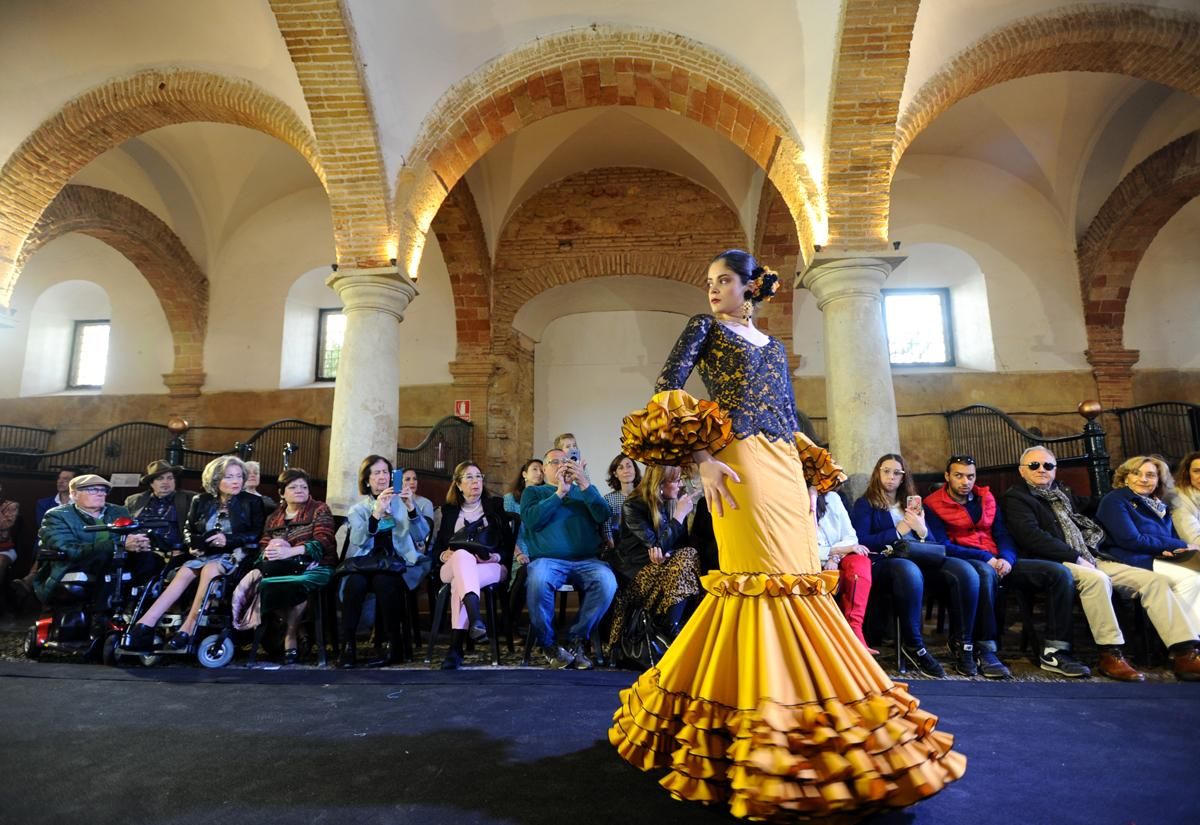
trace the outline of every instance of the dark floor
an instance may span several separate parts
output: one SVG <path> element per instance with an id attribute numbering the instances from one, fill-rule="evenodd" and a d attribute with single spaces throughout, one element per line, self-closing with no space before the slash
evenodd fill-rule
<path id="1" fill-rule="evenodd" d="M 214 671 L 183 667 L 121 670 L 81 664 L 2 662 L 0 666 L 0 770 L 5 789 L 0 821 L 16 823 L 323 823 L 520 823 L 527 825 L 620 821 L 623 825 L 733 821 L 720 812 L 672 800 L 652 779 L 621 761 L 604 737 L 618 691 L 634 678 L 622 671 L 566 672 L 474 668 L 456 672 L 398 670 L 346 672 L 305 668 L 268 672 L 236 668 Z M 986 682 L 912 682 L 913 692 L 936 714 L 970 761 L 965 779 L 912 809 L 875 816 L 872 823 L 1192 823 L 1200 813 L 1194 790 L 1200 754 L 1200 685 L 1165 684 Z"/>

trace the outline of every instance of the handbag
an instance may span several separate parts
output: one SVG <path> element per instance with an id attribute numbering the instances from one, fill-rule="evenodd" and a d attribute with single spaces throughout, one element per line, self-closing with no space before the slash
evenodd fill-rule
<path id="1" fill-rule="evenodd" d="M 472 553 L 482 560 L 487 560 L 494 553 L 499 553 L 499 534 L 497 528 L 490 524 L 485 524 L 486 516 L 474 521 L 465 521 L 463 527 L 452 534 L 448 541 L 447 546 L 451 550 L 462 549 Z"/>
<path id="2" fill-rule="evenodd" d="M 906 558 L 918 564 L 923 563 L 938 564 L 945 560 L 946 553 L 945 546 L 941 544 L 908 539 L 902 539 L 890 545 L 884 551 L 883 555 L 897 558 Z"/>

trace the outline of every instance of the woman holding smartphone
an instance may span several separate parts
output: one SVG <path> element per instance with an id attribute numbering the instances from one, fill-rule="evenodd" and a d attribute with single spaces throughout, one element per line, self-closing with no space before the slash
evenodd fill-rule
<path id="1" fill-rule="evenodd" d="M 621 585 L 613 609 L 613 621 L 609 636 L 610 648 L 619 642 L 630 605 L 641 605 L 653 616 L 662 633 L 671 641 L 676 637 L 689 599 L 699 593 L 699 570 L 696 549 L 676 546 L 686 534 L 686 521 L 694 506 L 694 498 L 680 494 L 683 486 L 679 466 L 649 465 L 640 483 L 624 501 L 621 525 L 612 565 Z"/>
<path id="2" fill-rule="evenodd" d="M 979 594 L 978 577 L 968 563 L 960 559 L 946 557 L 936 562 L 915 562 L 910 559 L 881 555 L 885 548 L 906 539 L 925 541 L 929 535 L 921 499 L 917 493 L 902 455 L 890 453 L 880 457 L 875 465 L 865 494 L 856 501 L 851 518 L 858 540 L 872 553 L 872 594 L 890 593 L 901 625 L 901 647 L 904 657 L 926 676 L 944 679 L 945 669 L 927 649 L 922 634 L 922 610 L 925 587 L 932 575 L 949 590 L 950 634 L 970 646 Z M 962 675 L 975 676 L 966 662 L 974 663 L 973 657 L 962 657 L 955 667 Z"/>
<path id="3" fill-rule="evenodd" d="M 341 635 L 344 641 L 340 664 L 343 669 L 356 667 L 356 633 L 367 592 L 375 592 L 377 609 L 382 614 L 388 639 L 385 655 L 369 665 L 380 666 L 398 661 L 401 648 L 399 603 L 401 586 L 414 592 L 433 566 L 428 554 L 418 551 L 415 541 L 424 541 L 430 533 L 430 524 L 414 507 L 411 492 L 404 507 L 396 507 L 397 488 L 393 487 L 393 467 L 391 461 L 381 455 L 369 455 L 360 463 L 359 488 L 364 497 L 351 508 L 347 516 L 349 531 L 346 558 L 375 554 L 400 556 L 407 566 L 400 575 L 389 572 L 353 572 L 344 574 L 338 591 L 342 605 Z"/>

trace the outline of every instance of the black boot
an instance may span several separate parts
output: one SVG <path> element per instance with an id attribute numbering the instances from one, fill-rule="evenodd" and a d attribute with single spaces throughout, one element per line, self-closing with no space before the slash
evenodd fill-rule
<path id="1" fill-rule="evenodd" d="M 451 647 L 441 665 L 441 669 L 446 670 L 451 670 L 458 669 L 461 665 L 463 661 L 463 648 L 465 641 L 466 631 L 460 630 L 454 630 L 452 634 L 452 640 Z"/>
<path id="2" fill-rule="evenodd" d="M 385 667 L 400 664 L 402 660 L 401 651 L 401 647 L 397 642 L 390 641 L 384 644 L 381 654 L 381 656 L 368 662 L 367 667 L 374 668 Z"/>
<path id="3" fill-rule="evenodd" d="M 142 623 L 135 623 L 128 631 L 126 640 L 125 649 L 137 652 L 151 652 L 154 648 L 154 629 Z"/>
<path id="4" fill-rule="evenodd" d="M 339 668 L 344 669 L 352 669 L 356 667 L 356 644 L 352 641 L 344 644 L 339 661 Z"/>

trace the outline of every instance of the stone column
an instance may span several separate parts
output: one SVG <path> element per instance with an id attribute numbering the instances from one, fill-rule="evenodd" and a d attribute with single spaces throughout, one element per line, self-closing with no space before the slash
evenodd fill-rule
<path id="1" fill-rule="evenodd" d="M 412 281 L 393 267 L 374 269 L 338 269 L 326 282 L 343 300 L 346 326 L 335 387 L 329 453 L 327 502 L 335 514 L 344 515 L 358 497 L 357 474 L 359 462 L 373 452 L 395 460 L 399 416 L 399 324 L 409 303 L 418 293 Z"/>
<path id="2" fill-rule="evenodd" d="M 849 486 L 852 495 L 860 495 L 865 489 L 875 462 L 881 454 L 900 451 L 895 398 L 882 312 L 881 288 L 887 276 L 904 258 L 844 257 L 816 259 L 800 279 L 800 284 L 814 293 L 823 316 L 826 392 L 831 452 L 850 477 Z"/>

